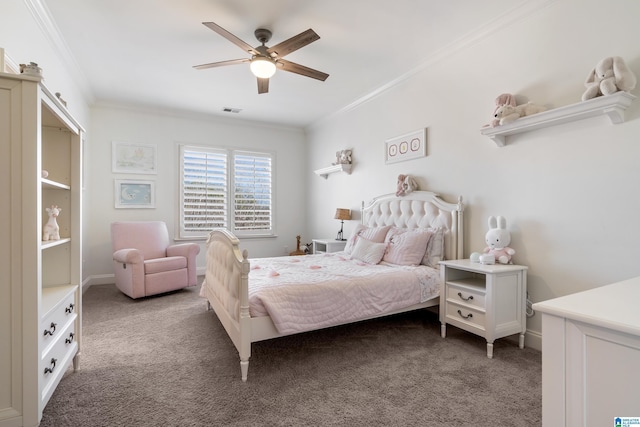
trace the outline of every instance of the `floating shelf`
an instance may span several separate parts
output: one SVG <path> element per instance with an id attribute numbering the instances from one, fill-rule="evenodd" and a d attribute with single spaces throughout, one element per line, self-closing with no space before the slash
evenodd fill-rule
<path id="1" fill-rule="evenodd" d="M 517 119 L 511 123 L 491 128 L 481 128 L 481 134 L 490 138 L 500 147 L 505 146 L 507 136 L 553 126 L 602 115 L 608 116 L 613 125 L 624 122 L 624 111 L 637 97 L 626 92 L 618 92 L 611 95 L 598 97 L 575 104 L 561 107 Z"/>
<path id="2" fill-rule="evenodd" d="M 340 172 L 345 172 L 350 175 L 352 164 L 337 164 L 329 167 L 324 168 L 320 169 L 314 171 L 314 173 L 326 179 L 327 179 L 329 174 Z"/>

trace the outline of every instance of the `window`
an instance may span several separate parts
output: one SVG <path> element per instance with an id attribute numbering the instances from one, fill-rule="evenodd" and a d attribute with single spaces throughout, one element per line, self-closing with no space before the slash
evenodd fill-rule
<path id="1" fill-rule="evenodd" d="M 220 227 L 229 229 L 239 237 L 256 236 L 274 236 L 272 175 L 274 154 L 181 145 L 180 152 L 181 205 L 180 210 L 180 237 L 205 237 L 211 229 Z"/>

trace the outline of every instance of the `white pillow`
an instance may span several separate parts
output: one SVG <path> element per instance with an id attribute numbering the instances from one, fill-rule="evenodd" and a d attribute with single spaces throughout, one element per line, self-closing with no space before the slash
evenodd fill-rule
<path id="1" fill-rule="evenodd" d="M 369 264 L 378 264 L 383 258 L 387 245 L 384 243 L 377 243 L 361 237 L 357 239 L 351 254 L 352 258 L 360 260 Z"/>
<path id="2" fill-rule="evenodd" d="M 344 251 L 349 254 L 353 251 L 356 241 L 361 237 L 376 243 L 384 243 L 386 235 L 391 226 L 371 227 L 365 226 L 361 224 L 358 224 L 352 233 L 345 246 Z"/>
<path id="3" fill-rule="evenodd" d="M 439 268 L 438 262 L 445 259 L 444 248 L 444 236 L 445 230 L 442 228 L 430 228 L 426 230 L 431 231 L 432 235 L 427 246 L 426 252 L 422 261 L 422 264 L 433 268 Z"/>
<path id="4" fill-rule="evenodd" d="M 389 231 L 385 240 L 387 244 L 387 249 L 383 257 L 383 261 L 399 265 L 416 266 L 420 264 L 425 256 L 427 245 L 432 235 L 428 230 L 411 230 L 394 228 Z"/>

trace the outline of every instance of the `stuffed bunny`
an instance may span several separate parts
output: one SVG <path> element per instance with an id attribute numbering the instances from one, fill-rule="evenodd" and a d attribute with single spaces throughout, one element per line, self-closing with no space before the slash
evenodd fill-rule
<path id="1" fill-rule="evenodd" d="M 408 194 L 415 190 L 418 190 L 418 186 L 416 180 L 412 176 L 408 175 L 400 174 L 397 180 L 397 187 L 396 196 L 400 197 Z"/>
<path id="2" fill-rule="evenodd" d="M 496 217 L 490 216 L 488 221 L 489 227 L 489 231 L 486 233 L 485 240 L 488 246 L 484 250 L 484 254 L 489 254 L 494 256 L 496 261 L 502 264 L 510 264 L 512 256 L 515 254 L 515 250 L 507 246 L 510 242 L 510 233 L 506 228 L 506 219 L 501 216 Z"/>
<path id="3" fill-rule="evenodd" d="M 610 95 L 619 91 L 624 91 L 628 92 L 635 88 L 636 82 L 636 78 L 634 74 L 627 66 L 622 58 L 617 56 L 603 58 L 589 74 L 585 83 L 586 90 L 581 97 L 583 101 L 603 95 Z"/>
<path id="4" fill-rule="evenodd" d="M 484 127 L 495 127 L 500 125 L 500 119 L 495 118 L 495 115 L 498 109 L 506 105 L 511 105 L 509 106 L 516 107 L 516 101 L 515 96 L 509 93 L 504 93 L 500 95 L 495 99 L 495 108 L 493 114 L 494 117 L 491 122 Z"/>

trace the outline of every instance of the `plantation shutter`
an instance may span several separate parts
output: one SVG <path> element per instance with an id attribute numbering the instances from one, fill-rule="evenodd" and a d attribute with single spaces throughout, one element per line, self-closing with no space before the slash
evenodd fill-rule
<path id="1" fill-rule="evenodd" d="M 228 227 L 228 191 L 227 152 L 223 150 L 196 147 L 181 146 L 182 170 L 182 195 L 183 206 L 181 210 L 181 237 L 198 236 L 205 236 L 212 228 Z"/>
<path id="2" fill-rule="evenodd" d="M 272 195 L 272 156 L 268 154 L 234 151 L 233 173 L 234 181 L 234 232 L 240 235 L 245 234 L 272 234 L 273 228 Z"/>

